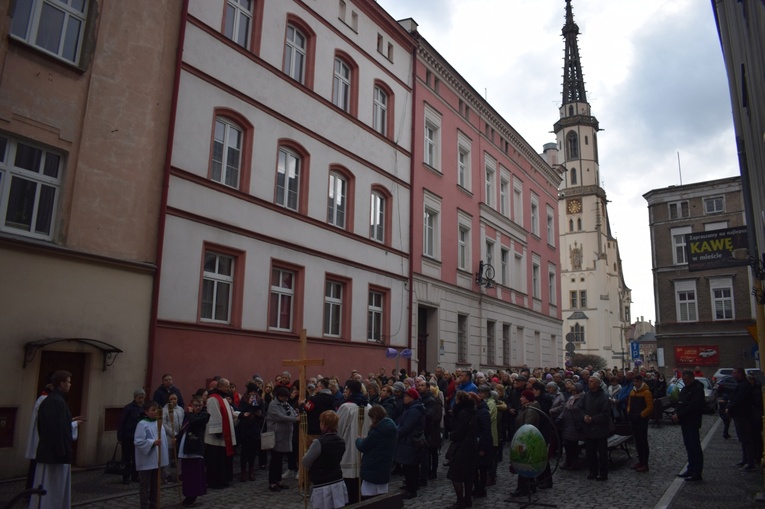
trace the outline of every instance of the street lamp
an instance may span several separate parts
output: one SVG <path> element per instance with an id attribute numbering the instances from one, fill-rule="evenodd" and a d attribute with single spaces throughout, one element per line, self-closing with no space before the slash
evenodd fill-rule
<path id="1" fill-rule="evenodd" d="M 494 269 L 490 264 L 486 264 L 481 260 L 479 262 L 478 272 L 476 274 L 476 284 L 488 288 L 492 288 L 494 285 L 494 279 L 495 273 Z"/>

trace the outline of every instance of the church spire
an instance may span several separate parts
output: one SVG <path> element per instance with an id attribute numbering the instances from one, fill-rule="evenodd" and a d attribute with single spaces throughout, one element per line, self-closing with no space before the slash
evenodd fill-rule
<path id="1" fill-rule="evenodd" d="M 571 0 L 566 0 L 566 22 L 562 29 L 562 35 L 565 40 L 565 48 L 562 105 L 574 102 L 587 102 L 583 76 L 581 66 L 578 47 L 577 37 L 579 33 L 579 27 L 574 21 Z"/>

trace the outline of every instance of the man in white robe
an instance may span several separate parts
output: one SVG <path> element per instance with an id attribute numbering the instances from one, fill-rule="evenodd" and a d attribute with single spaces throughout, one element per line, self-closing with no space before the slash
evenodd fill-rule
<path id="1" fill-rule="evenodd" d="M 346 402 L 341 405 L 337 411 L 339 419 L 338 435 L 342 437 L 346 445 L 345 451 L 341 461 L 341 467 L 349 498 L 349 504 L 360 502 L 360 471 L 361 455 L 355 446 L 355 440 L 368 434 L 370 423 L 368 413 L 371 408 L 366 397 L 361 393 L 361 383 L 357 380 L 349 380 L 346 384 L 347 397 Z M 363 416 L 363 421 L 359 427 L 360 415 Z"/>

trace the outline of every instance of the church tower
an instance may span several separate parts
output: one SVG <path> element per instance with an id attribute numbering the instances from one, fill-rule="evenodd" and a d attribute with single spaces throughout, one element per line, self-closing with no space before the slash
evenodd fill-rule
<path id="1" fill-rule="evenodd" d="M 561 269 L 561 297 L 564 337 L 572 338 L 576 354 L 594 354 L 605 358 L 609 367 L 628 362 L 628 339 L 625 335 L 630 323 L 630 292 L 624 282 L 617 241 L 611 234 L 608 218 L 606 193 L 600 184 L 597 134 L 599 130 L 598 120 L 593 116 L 587 99 L 578 44 L 579 27 L 574 21 L 571 0 L 566 0 L 565 23 L 562 30 L 565 46 L 562 97 L 559 120 L 553 125 L 557 140 L 558 160 L 562 166 L 564 177 L 559 194 L 559 213 Z"/>

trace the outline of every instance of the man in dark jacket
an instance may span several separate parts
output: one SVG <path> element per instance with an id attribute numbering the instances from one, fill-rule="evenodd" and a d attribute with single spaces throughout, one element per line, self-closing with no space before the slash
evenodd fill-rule
<path id="1" fill-rule="evenodd" d="M 178 397 L 177 406 L 181 408 L 185 408 L 183 398 L 179 389 L 173 385 L 173 378 L 171 374 L 167 373 L 162 375 L 162 383 L 156 390 L 153 396 L 153 400 L 158 403 L 163 408 L 166 404 L 170 395 L 174 394 Z"/>
<path id="2" fill-rule="evenodd" d="M 309 398 L 304 405 L 304 409 L 307 415 L 307 425 L 308 443 L 321 434 L 320 423 L 320 415 L 326 410 L 335 410 L 335 400 L 329 388 L 329 379 L 322 378 L 317 381 L 318 392 Z"/>
<path id="3" fill-rule="evenodd" d="M 133 392 L 134 400 L 123 408 L 118 425 L 117 436 L 118 441 L 121 445 L 122 460 L 126 465 L 123 471 L 123 484 L 129 484 L 131 479 L 135 482 L 139 481 L 138 475 L 135 468 L 134 445 L 134 436 L 137 425 L 141 418 L 142 409 L 145 399 L 145 391 L 139 388 Z"/>
<path id="4" fill-rule="evenodd" d="M 613 423 L 610 410 L 610 402 L 606 393 L 602 390 L 600 378 L 596 375 L 591 375 L 588 380 L 589 391 L 578 402 L 583 413 L 586 454 L 589 472 L 586 479 L 594 479 L 605 482 L 608 478 L 608 461 L 607 440 L 613 429 Z"/>
<path id="5" fill-rule="evenodd" d="M 736 427 L 737 435 L 742 447 L 742 461 L 737 464 L 744 471 L 754 471 L 758 452 L 754 439 L 754 434 L 760 432 L 756 426 L 756 422 L 753 418 L 754 393 L 753 386 L 747 381 L 745 370 L 741 368 L 734 368 L 732 375 L 737 384 L 734 389 L 727 404 L 726 413 L 733 421 Z"/>
<path id="6" fill-rule="evenodd" d="M 415 382 L 415 386 L 420 396 L 420 400 L 425 408 L 426 416 L 424 432 L 424 437 L 428 444 L 420 449 L 420 467 L 419 480 L 420 486 L 426 486 L 431 473 L 431 459 L 428 445 L 433 439 L 438 440 L 434 434 L 440 435 L 440 418 L 438 406 L 434 397 L 430 390 L 427 382 L 423 378 L 418 377 Z"/>
<path id="7" fill-rule="evenodd" d="M 398 442 L 394 459 L 402 465 L 403 472 L 405 479 L 405 486 L 406 492 L 403 497 L 405 500 L 417 497 L 418 481 L 419 449 L 424 446 L 425 409 L 420 400 L 420 396 L 415 388 L 409 388 L 403 397 L 404 403 L 404 408 L 403 412 L 396 421 L 398 432 Z"/>
<path id="8" fill-rule="evenodd" d="M 688 469 L 677 476 L 689 481 L 702 481 L 703 461 L 703 451 L 701 447 L 699 430 L 701 426 L 703 412 L 705 404 L 705 397 L 703 384 L 694 378 L 693 370 L 683 370 L 682 375 L 684 386 L 679 395 L 675 414 L 672 418 L 674 422 L 680 422 L 683 440 L 687 453 Z"/>

